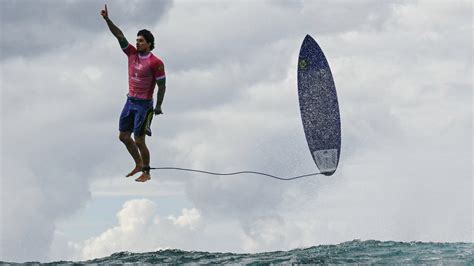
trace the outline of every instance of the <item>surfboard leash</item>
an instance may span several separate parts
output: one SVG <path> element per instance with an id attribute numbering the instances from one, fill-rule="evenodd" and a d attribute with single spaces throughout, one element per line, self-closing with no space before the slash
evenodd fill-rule
<path id="1" fill-rule="evenodd" d="M 323 173 L 314 173 L 302 175 L 286 178 L 273 175 L 265 173 L 254 171 L 242 171 L 227 173 L 220 173 L 194 169 L 175 167 L 150 167 L 145 170 L 174 170 L 185 171 L 201 173 L 212 175 L 223 176 L 235 175 L 244 174 L 252 174 L 265 176 L 284 181 L 288 181 L 302 178 L 312 176 L 319 175 Z"/>

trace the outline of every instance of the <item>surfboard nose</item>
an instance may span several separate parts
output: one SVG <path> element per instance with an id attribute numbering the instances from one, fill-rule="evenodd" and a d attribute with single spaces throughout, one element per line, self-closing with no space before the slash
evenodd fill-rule
<path id="1" fill-rule="evenodd" d="M 304 39 L 303 41 L 303 45 L 305 43 L 312 42 L 316 43 L 315 39 L 311 36 L 308 34 L 307 34 Z"/>

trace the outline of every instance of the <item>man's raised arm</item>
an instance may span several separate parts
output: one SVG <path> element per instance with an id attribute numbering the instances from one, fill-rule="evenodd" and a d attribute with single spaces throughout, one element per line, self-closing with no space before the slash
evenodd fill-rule
<path id="1" fill-rule="evenodd" d="M 109 28 L 113 35 L 117 38 L 119 42 L 121 47 L 124 48 L 128 45 L 128 42 L 120 29 L 109 19 L 108 14 L 107 5 L 105 5 L 105 9 L 100 11 L 102 12 L 100 13 L 106 22 Z"/>

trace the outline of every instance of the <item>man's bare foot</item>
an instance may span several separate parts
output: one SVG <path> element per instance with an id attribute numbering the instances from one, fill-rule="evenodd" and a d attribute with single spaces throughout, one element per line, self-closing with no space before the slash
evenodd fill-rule
<path id="1" fill-rule="evenodd" d="M 135 175 L 137 173 L 142 171 L 143 167 L 142 165 L 137 165 L 130 173 L 125 176 L 128 177 Z"/>
<path id="2" fill-rule="evenodd" d="M 151 177 L 150 173 L 146 172 L 143 172 L 141 176 L 136 179 L 135 180 L 135 181 L 140 182 L 145 182 L 151 179 Z"/>

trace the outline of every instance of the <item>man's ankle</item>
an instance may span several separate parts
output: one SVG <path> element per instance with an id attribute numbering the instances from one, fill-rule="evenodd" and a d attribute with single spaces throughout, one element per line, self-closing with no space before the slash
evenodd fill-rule
<path id="1" fill-rule="evenodd" d="M 151 166 L 143 166 L 142 168 L 142 172 L 146 173 L 150 173 L 151 168 L 149 167 Z"/>

